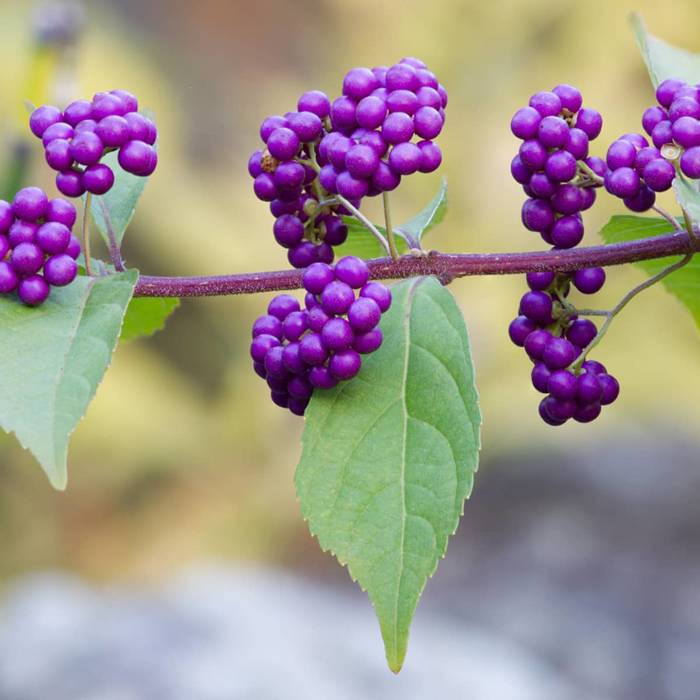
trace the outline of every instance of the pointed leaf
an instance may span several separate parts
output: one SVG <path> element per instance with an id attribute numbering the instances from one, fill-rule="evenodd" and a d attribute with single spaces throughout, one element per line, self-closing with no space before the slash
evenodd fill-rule
<path id="1" fill-rule="evenodd" d="M 378 616 L 390 669 L 399 672 L 405 655 L 410 623 L 425 583 L 446 551 L 448 537 L 455 532 L 478 465 L 480 413 L 467 332 L 461 314 L 450 292 L 433 277 L 413 278 L 393 286 L 393 304 L 381 323 L 385 341 L 377 352 L 364 358 L 360 375 L 333 390 L 316 392 L 307 410 L 302 455 L 295 478 L 303 514 L 324 550 L 331 550 L 370 597 Z"/>
<path id="2" fill-rule="evenodd" d="M 439 190 L 433 199 L 416 215 L 404 223 L 395 228 L 397 248 L 400 254 L 406 254 L 410 248 L 420 248 L 422 236 L 443 220 L 447 210 L 447 182 L 443 179 Z M 368 259 L 386 256 L 386 252 L 378 241 L 364 225 L 352 216 L 344 216 L 343 220 L 348 227 L 348 239 L 344 244 L 336 249 L 336 256 L 355 255 L 364 259 Z M 386 237 L 386 227 L 374 224 L 380 233 Z"/>
<path id="3" fill-rule="evenodd" d="M 673 46 L 658 38 L 648 32 L 640 15 L 635 13 L 631 16 L 631 21 L 638 45 L 647 67 L 652 82 L 655 87 L 665 79 L 672 78 L 683 80 L 692 84 L 700 83 L 700 54 L 693 53 Z"/>
<path id="4" fill-rule="evenodd" d="M 150 336 L 163 329 L 168 318 L 181 304 L 178 298 L 140 297 L 131 300 L 126 312 L 120 338 L 122 340 L 130 340 Z"/>
<path id="5" fill-rule="evenodd" d="M 435 196 L 421 212 L 403 224 L 398 227 L 397 231 L 403 235 L 412 247 L 419 247 L 413 242 L 420 242 L 425 233 L 438 224 L 442 222 L 447 211 L 448 202 L 447 195 L 447 181 L 443 179 L 439 190 Z"/>
<path id="6" fill-rule="evenodd" d="M 118 338 L 126 308 L 131 298 L 138 275 L 136 269 L 122 274 L 96 278 L 79 277 L 68 287 L 54 290 L 45 304 L 32 310 L 13 299 L 0 299 L 0 368 L 0 427 L 8 432 L 14 432 L 22 445 L 33 453 L 56 488 L 63 489 L 66 484 L 68 439 L 85 412 L 109 364 Z"/>
<path id="7" fill-rule="evenodd" d="M 615 216 L 601 229 L 601 236 L 606 243 L 615 243 L 667 234 L 673 232 L 673 228 L 665 219 L 626 215 Z M 671 293 L 679 299 L 690 312 L 700 329 L 700 253 L 685 266 L 662 280 L 661 284 Z M 634 263 L 649 275 L 653 276 L 680 258 L 676 257 L 642 261 Z"/>

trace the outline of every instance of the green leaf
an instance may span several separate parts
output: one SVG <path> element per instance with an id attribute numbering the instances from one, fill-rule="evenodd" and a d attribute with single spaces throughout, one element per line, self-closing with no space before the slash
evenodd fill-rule
<path id="1" fill-rule="evenodd" d="M 395 228 L 397 248 L 400 255 L 408 252 L 410 248 L 419 248 L 422 236 L 443 220 L 447 210 L 447 182 L 443 178 L 439 190 L 433 199 L 416 215 L 404 223 Z M 343 220 L 348 227 L 348 239 L 343 245 L 336 248 L 336 257 L 342 257 L 346 255 L 355 255 L 364 259 L 369 259 L 386 256 L 386 251 L 364 225 L 352 216 L 344 216 Z M 375 225 L 382 235 L 386 236 L 386 227 Z"/>
<path id="2" fill-rule="evenodd" d="M 700 222 L 700 195 L 697 182 L 688 179 L 679 173 L 674 180 L 673 185 L 674 192 L 678 201 L 688 214 L 692 222 Z"/>
<path id="3" fill-rule="evenodd" d="M 383 257 L 387 255 L 384 249 L 374 235 L 358 220 L 349 216 L 344 216 L 343 220 L 348 228 L 348 237 L 345 243 L 335 248 L 336 254 L 336 259 L 349 255 L 354 255 L 363 259 L 369 259 Z M 396 238 L 398 252 L 403 254 L 408 252 L 409 246 L 400 234 Z M 376 226 L 382 235 L 386 235 L 385 228 L 381 226 Z"/>
<path id="4" fill-rule="evenodd" d="M 397 228 L 397 232 L 401 234 L 411 245 L 411 247 L 418 247 L 414 242 L 420 242 L 424 234 L 443 220 L 447 212 L 448 201 L 447 196 L 447 181 L 443 179 L 439 190 L 435 196 L 421 212 Z"/>
<path id="5" fill-rule="evenodd" d="M 69 437 L 84 414 L 108 366 L 119 335 L 124 315 L 138 277 L 136 269 L 127 272 L 105 277 L 79 277 L 68 287 L 53 290 L 47 302 L 38 308 L 28 308 L 14 299 L 0 299 L 0 368 L 0 427 L 8 432 L 14 432 L 22 445 L 31 451 L 40 463 L 55 488 L 65 489 L 67 477 L 67 453 Z"/>
<path id="6" fill-rule="evenodd" d="M 316 392 L 307 410 L 302 453 L 295 480 L 302 511 L 323 550 L 330 550 L 370 597 L 379 620 L 389 666 L 398 673 L 405 657 L 410 623 L 423 588 L 446 550 L 448 538 L 456 529 L 477 468 L 481 419 L 466 326 L 452 295 L 433 277 L 420 277 L 393 285 L 393 304 L 381 323 L 385 342 L 377 352 L 364 358 L 361 372 L 355 379 L 329 391 Z"/>
<path id="7" fill-rule="evenodd" d="M 635 13 L 631 17 L 631 21 L 638 45 L 647 67 L 652 82 L 655 87 L 665 79 L 672 78 L 683 80 L 692 84 L 700 83 L 700 54 L 693 53 L 673 46 L 656 37 L 648 32 L 641 16 Z"/>
<path id="8" fill-rule="evenodd" d="M 152 335 L 158 331 L 163 329 L 168 318 L 181 304 L 178 298 L 139 297 L 131 300 L 126 312 L 120 338 L 122 340 L 131 340 Z"/>
<path id="9" fill-rule="evenodd" d="M 643 217 L 628 215 L 613 216 L 600 232 L 603 239 L 606 243 L 616 243 L 672 233 L 674 229 L 666 220 L 659 218 Z M 661 284 L 682 302 L 690 312 L 700 329 L 700 254 L 694 256 L 692 260 L 682 268 L 662 280 Z M 650 276 L 657 274 L 683 256 L 635 262 L 635 264 Z"/>

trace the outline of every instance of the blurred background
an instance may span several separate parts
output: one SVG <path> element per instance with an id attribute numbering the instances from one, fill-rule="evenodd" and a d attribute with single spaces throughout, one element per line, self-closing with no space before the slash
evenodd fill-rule
<path id="1" fill-rule="evenodd" d="M 161 334 L 121 346 L 89 412 L 72 439 L 69 486 L 65 494 L 53 491 L 39 468 L 11 437 L 0 435 L 0 694 L 1 700 L 169 700 L 472 697 L 490 699 L 697 700 L 700 686 L 699 335 L 687 311 L 661 288 L 650 289 L 617 320 L 596 355 L 621 380 L 622 396 L 595 424 L 548 428 L 537 418 L 538 397 L 529 384 L 529 362 L 507 339 L 506 330 L 525 285 L 521 277 L 460 279 L 451 286 L 469 323 L 484 414 L 482 462 L 474 493 L 450 549 L 419 606 L 405 668 L 397 679 L 388 672 L 370 604 L 330 555 L 321 554 L 300 516 L 292 481 L 303 423 L 270 403 L 248 360 L 249 326 L 268 300 L 260 296 L 185 301 Z M 601 156 L 614 137 L 640 128 L 641 112 L 654 97 L 626 18 L 639 9 L 654 34 L 697 52 L 700 7 L 695 0 L 564 3 L 547 0 L 388 2 L 345 0 L 172 1 L 0 2 L 0 185 L 7 194 L 29 180 L 55 191 L 36 139 L 28 140 L 26 103 L 65 103 L 103 89 L 128 88 L 157 115 L 161 165 L 149 183 L 124 247 L 128 264 L 151 274 L 210 274 L 284 268 L 284 252 L 273 242 L 268 208 L 254 198 L 245 166 L 264 116 L 294 108 L 299 93 L 315 87 L 337 96 L 344 71 L 356 65 L 390 64 L 406 54 L 422 57 L 451 94 L 446 129 L 440 138 L 452 204 L 445 224 L 430 234 L 429 246 L 446 251 L 517 251 L 541 246 L 518 222 L 523 193 L 508 175 L 516 144 L 508 129 L 511 114 L 535 91 L 569 81 L 604 115 L 605 128 L 591 151 Z M 434 195 L 440 175 L 410 177 L 393 198 L 397 221 L 410 216 Z M 595 306 L 608 307 L 644 276 L 634 268 L 612 270 Z M 619 207 L 603 195 L 586 217 L 588 243 L 598 242 L 596 231 Z"/>

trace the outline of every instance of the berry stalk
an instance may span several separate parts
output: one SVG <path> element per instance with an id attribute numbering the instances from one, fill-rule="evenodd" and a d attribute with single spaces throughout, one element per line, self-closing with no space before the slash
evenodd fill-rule
<path id="1" fill-rule="evenodd" d="M 689 255 L 700 252 L 700 243 L 690 238 L 685 231 L 616 244 L 573 248 L 564 250 L 536 251 L 520 253 L 454 254 L 431 252 L 423 257 L 403 256 L 396 260 L 381 258 L 369 261 L 370 278 L 375 279 L 400 279 L 422 275 L 435 275 L 444 280 L 467 276 L 515 274 L 546 271 L 565 272 L 597 266 L 604 267 L 679 255 Z M 134 295 L 140 297 L 193 297 L 261 293 L 301 288 L 303 271 L 298 270 L 277 271 L 231 275 L 182 277 L 140 276 Z"/>

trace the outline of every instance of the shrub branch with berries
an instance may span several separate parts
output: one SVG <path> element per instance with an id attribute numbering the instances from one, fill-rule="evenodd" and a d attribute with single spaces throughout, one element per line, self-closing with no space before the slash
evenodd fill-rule
<path id="1" fill-rule="evenodd" d="M 409 174 L 436 172 L 443 158 L 436 140 L 445 124 L 448 93 L 424 62 L 408 57 L 389 67 L 354 68 L 344 76 L 338 98 L 314 89 L 300 96 L 296 110 L 264 119 L 259 131 L 264 144 L 247 163 L 256 197 L 270 205 L 273 238 L 287 251 L 288 270 L 208 277 L 152 277 L 125 266 L 120 246 L 147 179 L 158 165 L 156 125 L 129 92 L 118 89 L 60 107 L 40 106 L 29 118 L 30 131 L 41 140 L 46 164 L 56 171 L 56 187 L 64 197 L 81 198 L 80 238 L 72 232 L 78 216 L 73 203 L 29 185 L 0 207 L 0 426 L 34 454 L 56 488 L 66 486 L 68 441 L 94 395 L 119 340 L 149 335 L 162 327 L 180 297 L 303 290 L 274 297 L 252 327 L 251 359 L 275 404 L 304 419 L 303 448 L 295 479 L 302 512 L 323 549 L 333 553 L 371 598 L 377 614 L 390 668 L 397 673 L 403 664 L 411 620 L 421 594 L 457 526 L 478 465 L 481 418 L 466 324 L 447 285 L 467 275 L 526 273 L 527 287 L 509 335 L 532 361 L 532 385 L 543 394 L 538 413 L 549 426 L 590 422 L 619 397 L 619 382 L 598 360 L 602 340 L 616 316 L 641 292 L 660 281 L 700 320 L 699 269 L 686 265 L 700 249 L 700 60 L 649 37 L 638 20 L 635 29 L 656 90 L 656 102 L 640 119 L 646 135 L 631 132 L 610 143 L 604 159 L 589 152 L 604 126 L 600 113 L 584 105 L 580 91 L 566 83 L 535 94 L 510 122 L 521 145 L 509 169 L 526 194 L 521 222 L 550 248 L 510 254 L 449 254 L 423 250 L 423 236 L 443 218 L 447 206 L 445 186 L 411 221 L 393 224 L 389 196 Z M 650 275 L 609 310 L 590 308 L 579 301 L 602 291 L 607 266 L 636 262 Z M 634 214 L 616 216 L 600 231 L 605 244 L 583 247 L 584 215 L 603 188 Z M 90 257 L 91 219 L 109 251 L 109 263 Z M 374 223 L 362 209 L 366 197 L 381 197 L 384 222 Z M 680 206 L 677 217 L 658 205 L 656 195 L 672 188 Z M 659 271 L 657 259 L 676 258 Z M 402 280 L 389 287 L 380 280 Z"/>

